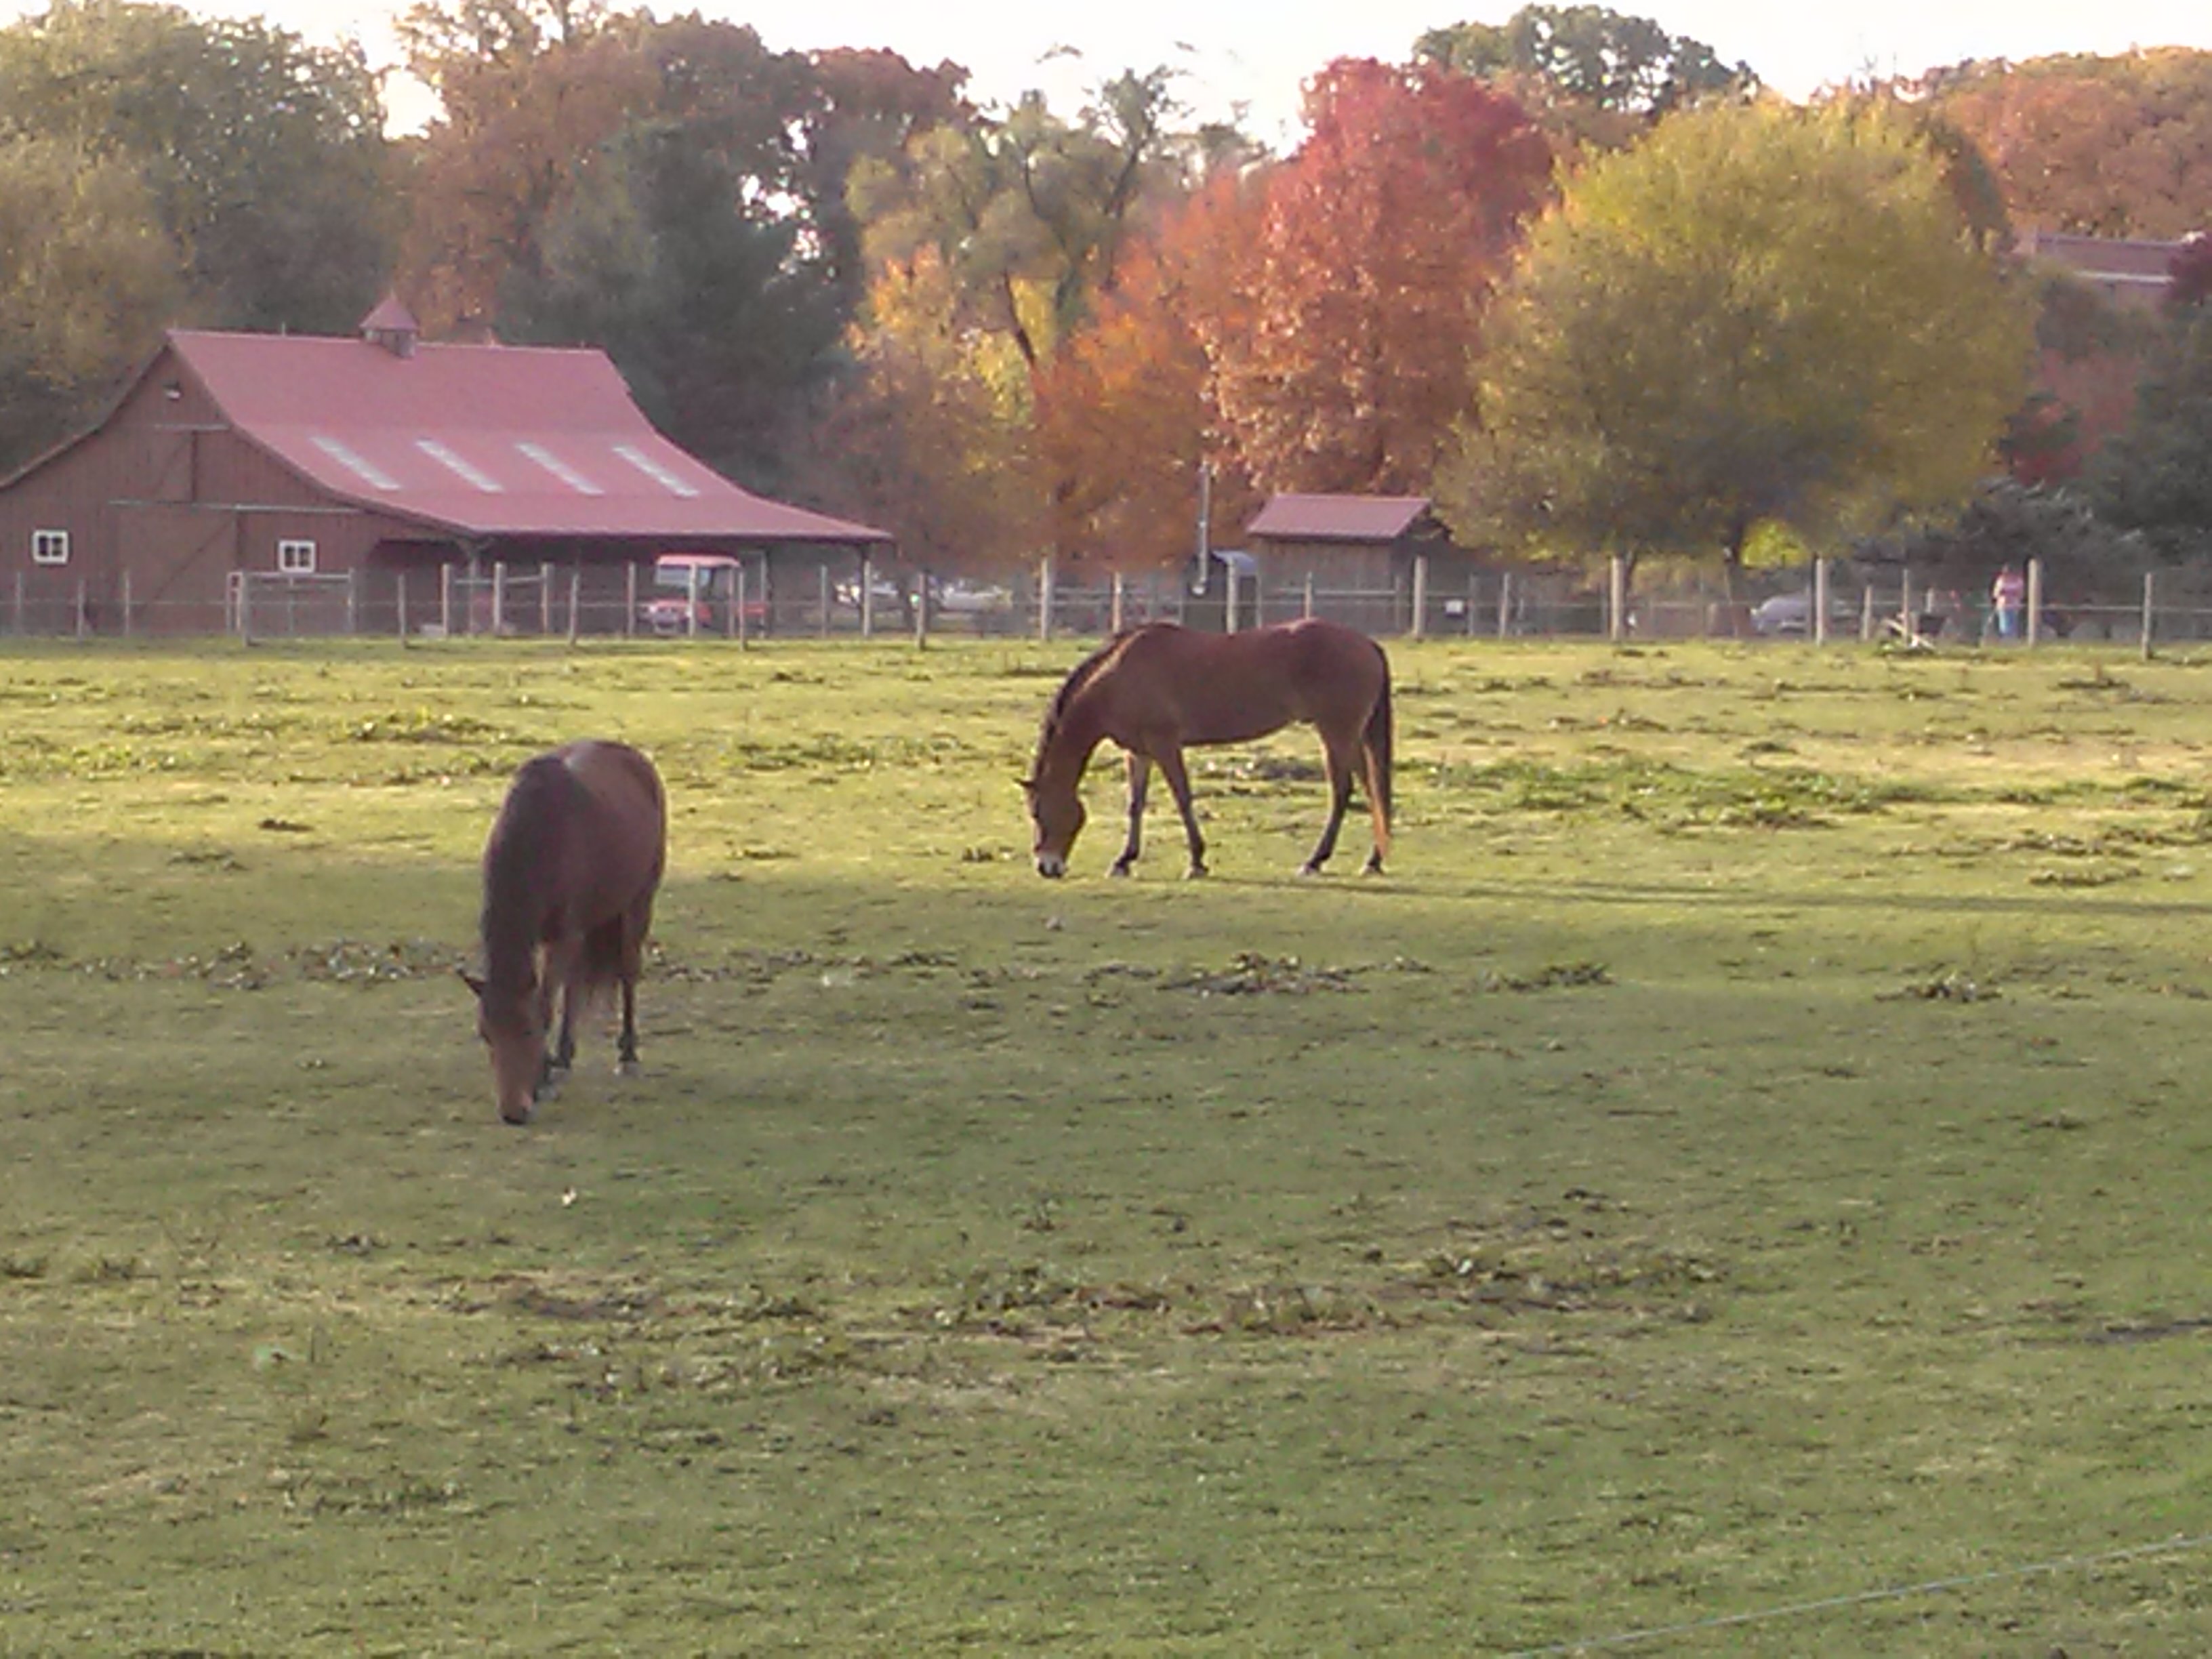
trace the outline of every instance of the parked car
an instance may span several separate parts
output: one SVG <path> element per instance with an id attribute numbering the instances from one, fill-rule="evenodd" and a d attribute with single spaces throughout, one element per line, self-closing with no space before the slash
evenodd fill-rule
<path id="1" fill-rule="evenodd" d="M 673 637 L 698 632 L 726 627 L 743 566 L 739 559 L 725 554 L 665 554 L 655 562 L 652 593 L 640 603 L 640 622 L 657 636 Z M 758 581 L 750 581 L 744 605 L 744 620 L 756 625 L 768 615 L 765 598 L 757 592 Z M 696 611 L 693 584 L 696 571 Z"/>
<path id="2" fill-rule="evenodd" d="M 1006 587 L 954 580 L 946 581 L 935 590 L 934 599 L 939 609 L 949 614 L 984 614 L 1009 612 L 1012 605 L 1012 594 Z"/>
<path id="3" fill-rule="evenodd" d="M 1812 608 L 1810 593 L 1801 590 L 1771 596 L 1753 608 L 1748 616 L 1754 633 L 1762 635 L 1784 636 L 1807 635 Z M 1832 596 L 1829 602 L 1828 632 L 1833 635 L 1856 626 L 1859 613 L 1852 604 Z"/>

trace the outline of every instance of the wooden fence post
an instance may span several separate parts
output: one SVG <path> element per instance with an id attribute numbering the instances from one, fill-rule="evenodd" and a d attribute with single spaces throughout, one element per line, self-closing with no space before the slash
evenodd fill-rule
<path id="1" fill-rule="evenodd" d="M 1224 633 L 1233 635 L 1239 631 L 1239 574 L 1234 564 L 1224 562 Z"/>
<path id="2" fill-rule="evenodd" d="M 2140 647 L 2142 659 L 2147 662 L 2152 659 L 2154 646 L 2154 571 L 2146 570 L 2143 576 Z"/>
<path id="3" fill-rule="evenodd" d="M 132 612 L 133 609 L 131 571 L 126 565 L 121 574 L 121 617 L 120 622 L 122 635 L 125 638 L 131 637 L 133 631 Z"/>
<path id="4" fill-rule="evenodd" d="M 440 564 L 440 625 L 441 637 L 450 639 L 453 632 L 453 565 L 449 560 Z"/>
<path id="5" fill-rule="evenodd" d="M 933 578 L 927 570 L 921 572 L 917 583 L 915 611 L 915 643 L 917 649 L 925 649 L 928 642 Z"/>
<path id="6" fill-rule="evenodd" d="M 1124 630 L 1125 596 L 1125 579 L 1123 574 L 1118 570 L 1112 574 L 1110 586 L 1109 611 L 1109 635 L 1118 635 Z"/>
<path id="7" fill-rule="evenodd" d="M 1899 622 L 1899 636 L 1902 641 L 1909 645 L 1916 639 L 1910 568 L 1900 566 L 1900 592 Z"/>
<path id="8" fill-rule="evenodd" d="M 1828 643 L 1828 615 L 1830 599 L 1831 561 L 1825 556 L 1815 558 L 1814 564 L 1810 635 L 1816 646 Z"/>
<path id="9" fill-rule="evenodd" d="M 634 561 L 626 561 L 625 568 L 623 616 L 621 632 L 624 640 L 635 637 L 638 610 L 638 564 Z"/>
<path id="10" fill-rule="evenodd" d="M 2043 566 L 2040 557 L 2032 557 L 2027 561 L 2026 576 L 2027 615 L 2023 637 L 2026 645 L 2032 647 L 2039 641 L 2043 603 Z"/>
<path id="11" fill-rule="evenodd" d="M 1497 620 L 1497 637 L 1502 641 L 1510 636 L 1512 610 L 1512 572 L 1510 568 L 1501 570 Z"/>
<path id="12" fill-rule="evenodd" d="M 1415 641 L 1425 637 L 1429 565 L 1426 553 L 1416 553 L 1413 561 L 1412 574 L 1412 612 L 1410 635 Z"/>
<path id="13" fill-rule="evenodd" d="M 1052 637 L 1054 592 L 1054 571 L 1052 559 L 1048 556 L 1040 562 L 1038 584 L 1039 606 L 1037 637 L 1041 642 L 1048 642 Z"/>
<path id="14" fill-rule="evenodd" d="M 539 568 L 539 629 L 541 636 L 550 636 L 553 632 L 553 592 L 554 566 L 550 561 L 541 561 Z"/>
<path id="15" fill-rule="evenodd" d="M 1873 585 L 1870 580 L 1863 592 L 1861 616 L 1860 632 L 1862 643 L 1870 642 L 1875 637 L 1875 597 Z"/>
<path id="16" fill-rule="evenodd" d="M 873 632 L 873 570 L 872 560 L 866 551 L 860 555 L 858 564 L 860 632 L 863 640 L 872 638 Z"/>
<path id="17" fill-rule="evenodd" d="M 735 623 L 736 638 L 741 649 L 749 644 L 749 623 L 746 614 L 748 587 L 748 568 L 740 556 L 733 573 Z"/>
<path id="18" fill-rule="evenodd" d="M 581 568 L 580 561 L 570 567 L 568 597 L 567 637 L 568 644 L 573 647 L 579 642 L 580 633 L 580 586 Z"/>
<path id="19" fill-rule="evenodd" d="M 506 581 L 507 562 L 502 559 L 494 561 L 492 573 L 490 633 L 496 639 L 504 634 L 506 623 Z"/>
<path id="20" fill-rule="evenodd" d="M 395 622 L 398 638 L 403 646 L 406 644 L 408 638 L 408 602 L 406 571 L 403 568 L 395 574 Z"/>
<path id="21" fill-rule="evenodd" d="M 1616 553 L 1609 558 L 1607 596 L 1607 631 L 1609 640 L 1616 643 L 1622 641 L 1626 635 L 1626 565 L 1624 556 Z"/>

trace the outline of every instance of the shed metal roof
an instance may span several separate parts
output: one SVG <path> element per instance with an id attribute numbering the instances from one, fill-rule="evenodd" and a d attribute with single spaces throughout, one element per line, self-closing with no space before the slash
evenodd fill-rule
<path id="1" fill-rule="evenodd" d="M 599 349 L 420 343 L 405 357 L 362 339 L 177 330 L 167 336 L 177 357 L 239 430 L 334 496 L 470 536 L 723 538 L 769 541 L 879 543 L 886 532 L 764 499 L 731 483 L 657 432 L 633 401 L 614 364 Z"/>
<path id="2" fill-rule="evenodd" d="M 1248 536 L 1278 540 L 1369 542 L 1391 542 L 1406 533 L 1431 506 L 1428 498 L 1415 496 L 1367 496 L 1340 495 L 1279 494 L 1273 495 L 1247 526 Z"/>

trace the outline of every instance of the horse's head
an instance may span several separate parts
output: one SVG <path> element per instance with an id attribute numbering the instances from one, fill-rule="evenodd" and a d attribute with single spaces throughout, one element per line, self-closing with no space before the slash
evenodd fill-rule
<path id="1" fill-rule="evenodd" d="M 1048 878 L 1058 878 L 1065 874 L 1072 846 L 1085 823 L 1085 810 L 1073 781 L 1047 785 L 1039 775 L 1023 781 L 1034 830 L 1033 852 L 1038 873 Z"/>
<path id="2" fill-rule="evenodd" d="M 497 988 L 466 973 L 462 976 L 477 999 L 479 1035 L 490 1050 L 496 1102 L 502 1119 L 519 1125 L 529 1120 L 544 1072 L 545 1018 L 534 987 Z"/>

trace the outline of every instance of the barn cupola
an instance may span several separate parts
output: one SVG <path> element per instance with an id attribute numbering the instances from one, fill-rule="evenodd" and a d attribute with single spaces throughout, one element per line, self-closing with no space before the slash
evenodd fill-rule
<path id="1" fill-rule="evenodd" d="M 395 295 L 388 295 L 361 322 L 360 331 L 364 341 L 385 349 L 396 357 L 404 359 L 412 357 L 421 331 L 415 317 Z"/>

